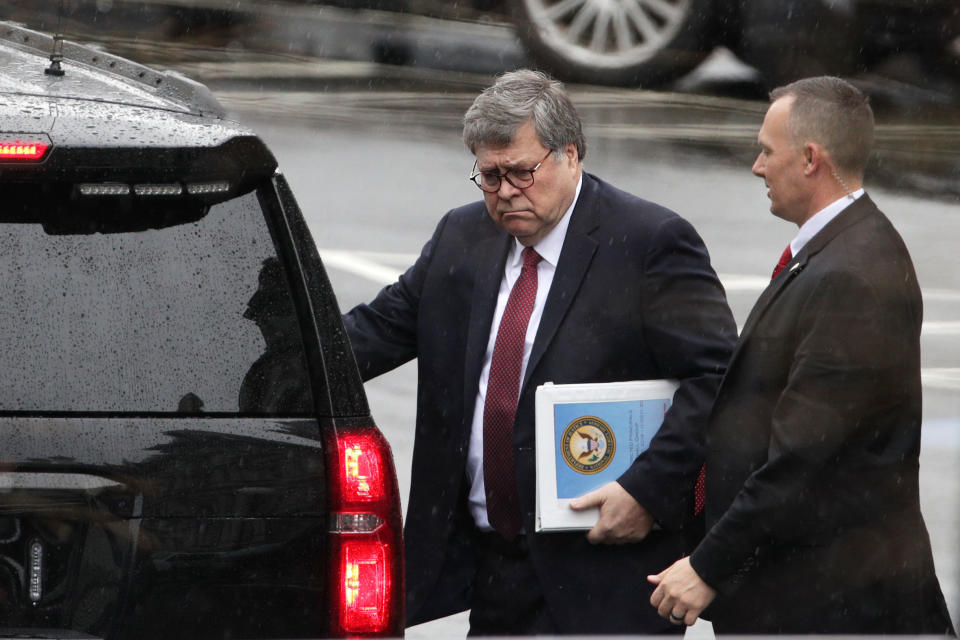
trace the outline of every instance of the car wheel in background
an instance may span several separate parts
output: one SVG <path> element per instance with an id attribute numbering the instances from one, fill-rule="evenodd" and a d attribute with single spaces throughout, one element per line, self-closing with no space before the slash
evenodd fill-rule
<path id="1" fill-rule="evenodd" d="M 753 0 L 743 4 L 741 39 L 735 51 L 743 60 L 760 71 L 767 86 L 772 87 L 788 83 L 799 78 L 823 75 L 849 75 L 863 70 L 865 61 L 853 2 L 828 3 L 805 0 Z"/>
<path id="2" fill-rule="evenodd" d="M 658 84 L 677 78 L 694 68 L 715 45 L 714 32 L 713 0 L 521 0 L 515 4 L 519 33 L 534 60 L 547 70 L 565 80 L 613 85 L 633 86 Z"/>

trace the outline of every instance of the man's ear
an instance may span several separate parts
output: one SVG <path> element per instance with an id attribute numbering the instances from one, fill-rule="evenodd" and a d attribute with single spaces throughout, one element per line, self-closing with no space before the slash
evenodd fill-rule
<path id="1" fill-rule="evenodd" d="M 813 142 L 806 142 L 803 147 L 804 173 L 806 176 L 810 176 L 817 172 L 821 167 L 829 165 L 828 155 L 825 149 L 821 146 Z"/>

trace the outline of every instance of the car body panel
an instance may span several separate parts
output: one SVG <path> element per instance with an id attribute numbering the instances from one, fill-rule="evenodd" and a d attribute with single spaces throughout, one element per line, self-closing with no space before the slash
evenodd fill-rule
<path id="1" fill-rule="evenodd" d="M 335 298 L 304 220 L 271 152 L 256 134 L 229 119 L 206 88 L 187 79 L 9 24 L 0 24 L 0 143 L 14 149 L 22 143 L 43 142 L 48 150 L 32 158 L 0 157 L 0 260 L 9 300 L 0 313 L 0 332 L 8 346 L 0 356 L 0 387 L 0 635 L 109 638 L 230 637 L 320 637 L 345 635 L 339 582 L 346 565 L 339 551 L 351 535 L 381 546 L 387 557 L 377 595 L 384 595 L 379 626 L 361 629 L 358 636 L 403 634 L 403 589 L 400 503 L 390 451 L 373 423 Z M 349 454 L 379 461 L 383 495 L 369 505 L 375 530 L 332 529 L 333 507 L 365 505 L 344 492 L 341 438 L 362 431 L 376 451 L 351 450 Z M 58 49 L 69 63 L 53 74 L 48 52 Z"/>
<path id="2" fill-rule="evenodd" d="M 0 458 L 4 470 L 0 476 L 0 514 L 42 509 L 49 495 L 60 495 L 78 507 L 116 518 L 150 517 L 157 518 L 220 516 L 235 518 L 290 517 L 326 518 L 326 497 L 324 491 L 325 451 L 316 420 L 201 417 L 50 417 L 0 417 Z"/>

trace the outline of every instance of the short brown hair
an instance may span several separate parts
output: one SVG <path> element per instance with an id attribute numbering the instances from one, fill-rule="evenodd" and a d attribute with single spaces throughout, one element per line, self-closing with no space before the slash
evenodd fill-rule
<path id="1" fill-rule="evenodd" d="M 770 94 L 771 103 L 785 97 L 793 97 L 788 122 L 791 134 L 799 145 L 810 140 L 821 144 L 827 151 L 840 171 L 862 177 L 874 142 L 874 116 L 867 96 L 847 81 L 830 75 L 803 79 L 775 89 Z"/>

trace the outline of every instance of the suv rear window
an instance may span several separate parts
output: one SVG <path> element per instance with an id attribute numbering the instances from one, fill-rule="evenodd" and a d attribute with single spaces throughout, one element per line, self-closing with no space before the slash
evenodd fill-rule
<path id="1" fill-rule="evenodd" d="M 288 284 L 255 192 L 215 205 L 200 220 L 137 231 L 101 233 L 48 233 L 49 225 L 37 223 L 0 223 L 0 271 L 4 278 L 0 308 L 0 365 L 4 372 L 4 384 L 0 386 L 0 411 L 54 412 L 217 413 L 252 415 L 300 415 L 309 413 L 312 403 L 304 350 Z"/>

